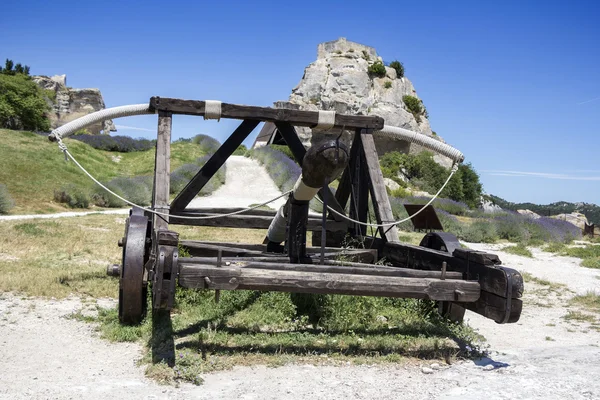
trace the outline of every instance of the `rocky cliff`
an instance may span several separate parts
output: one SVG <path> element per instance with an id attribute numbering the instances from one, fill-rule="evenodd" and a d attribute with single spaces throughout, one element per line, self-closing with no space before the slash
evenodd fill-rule
<path id="1" fill-rule="evenodd" d="M 404 128 L 441 139 L 432 132 L 424 106 L 421 114 L 412 113 L 402 99 L 407 95 L 420 100 L 413 85 L 409 79 L 397 76 L 397 70 L 386 66 L 384 72 L 378 76 L 369 72 L 369 67 L 375 63 L 383 61 L 374 48 L 340 38 L 334 41 L 318 44 L 317 60 L 305 68 L 304 75 L 298 85 L 293 89 L 288 102 L 276 102 L 274 106 L 285 108 L 298 108 L 304 110 L 334 110 L 339 113 L 359 115 L 375 115 L 385 118 L 385 124 Z M 379 154 L 391 151 L 409 152 L 413 153 L 422 151 L 421 147 L 401 141 L 377 137 L 376 143 Z M 314 144 L 323 135 L 313 135 L 309 128 L 297 128 L 305 145 Z M 436 155 L 436 161 L 447 166 L 451 165 L 450 159 Z"/>
<path id="2" fill-rule="evenodd" d="M 82 116 L 106 108 L 101 93 L 99 89 L 75 89 L 67 87 L 66 82 L 66 75 L 50 76 L 33 76 L 32 78 L 41 88 L 46 90 L 48 94 L 48 102 L 51 107 L 51 111 L 47 115 L 53 129 Z M 109 120 L 92 126 L 86 129 L 89 133 L 94 134 L 116 132 L 116 128 L 112 121 Z"/>

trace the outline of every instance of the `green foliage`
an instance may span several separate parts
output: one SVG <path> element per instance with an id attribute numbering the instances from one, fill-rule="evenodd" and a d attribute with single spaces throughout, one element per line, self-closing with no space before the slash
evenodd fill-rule
<path id="1" fill-rule="evenodd" d="M 492 221 L 486 220 L 480 220 L 478 219 L 463 229 L 462 233 L 459 237 L 464 240 L 469 242 L 478 243 L 493 243 L 498 240 L 498 236 L 495 225 Z"/>
<path id="2" fill-rule="evenodd" d="M 417 121 L 418 122 L 420 122 L 420 117 L 423 113 L 423 109 L 421 100 L 413 96 L 408 95 L 404 95 L 402 99 L 406 106 L 409 112 L 411 112 Z"/>
<path id="3" fill-rule="evenodd" d="M 88 208 L 90 201 L 89 195 L 84 191 L 80 188 L 73 184 L 69 184 L 59 189 L 54 191 L 54 200 L 60 203 L 64 203 L 73 208 Z"/>
<path id="4" fill-rule="evenodd" d="M 39 131 L 50 131 L 50 124 L 44 113 L 48 110 L 48 106 L 44 98 L 44 94 L 41 88 L 28 76 L 22 73 L 14 74 L 15 75 L 2 73 L 0 76 L 0 127 L 11 129 L 21 129 Z"/>
<path id="5" fill-rule="evenodd" d="M 366 61 L 370 61 L 370 57 L 367 51 L 366 50 L 362 50 L 363 57 Z"/>
<path id="6" fill-rule="evenodd" d="M 238 146 L 234 152 L 233 155 L 237 155 L 244 156 L 248 150 L 246 146 L 242 144 L 243 145 Z"/>
<path id="7" fill-rule="evenodd" d="M 394 180 L 400 184 L 404 183 L 397 177 L 400 170 L 409 179 L 411 183 L 430 193 L 436 193 L 445 181 L 450 171 L 441 166 L 434 161 L 432 153 L 422 152 L 416 155 L 396 152 L 390 152 L 383 155 L 380 159 L 380 165 L 384 176 Z M 483 189 L 478 176 L 471 164 L 461 164 L 458 170 L 440 195 L 458 202 L 463 202 L 472 208 L 479 207 L 481 195 Z M 447 210 L 454 214 L 462 212 L 458 210 Z"/>
<path id="8" fill-rule="evenodd" d="M 392 87 L 392 82 L 390 81 L 386 81 L 384 84 L 384 88 L 388 89 Z"/>
<path id="9" fill-rule="evenodd" d="M 368 67 L 368 73 L 373 76 L 380 77 L 385 77 L 386 73 L 386 70 L 384 64 L 380 61 L 376 61 Z"/>
<path id="10" fill-rule="evenodd" d="M 14 202 L 9 193 L 7 188 L 5 184 L 0 184 L 0 214 L 7 214 L 14 206 Z"/>
<path id="11" fill-rule="evenodd" d="M 297 163 L 293 154 L 290 148 L 286 145 L 276 145 L 272 144 L 274 145 L 270 145 L 270 147 L 283 153 L 289 158 L 295 162 Z"/>
<path id="12" fill-rule="evenodd" d="M 508 253 L 522 256 L 532 258 L 533 256 L 530 250 L 522 243 L 518 243 L 517 245 L 505 247 L 501 250 Z"/>
<path id="13" fill-rule="evenodd" d="M 404 77 L 404 72 L 405 72 L 404 68 L 403 63 L 400 62 L 396 60 L 394 61 L 392 61 L 389 65 L 390 67 L 395 69 L 397 73 L 397 77 L 400 78 Z"/>

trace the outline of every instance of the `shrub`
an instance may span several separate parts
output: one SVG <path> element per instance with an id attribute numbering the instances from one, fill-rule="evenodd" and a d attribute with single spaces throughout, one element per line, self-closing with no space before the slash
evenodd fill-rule
<path id="1" fill-rule="evenodd" d="M 392 87 L 392 82 L 390 81 L 386 81 L 384 84 L 384 88 L 388 89 Z"/>
<path id="2" fill-rule="evenodd" d="M 508 253 L 522 256 L 532 258 L 533 256 L 531 252 L 523 243 L 519 243 L 519 244 L 512 246 L 505 247 L 501 250 Z"/>
<path id="3" fill-rule="evenodd" d="M 120 196 L 131 202 L 140 206 L 147 206 L 151 204 L 151 200 L 153 183 L 153 176 L 137 176 L 135 177 L 117 177 L 105 183 L 105 186 Z M 92 195 L 92 200 L 97 206 L 104 207 L 125 207 L 126 203 L 114 196 L 110 194 L 103 189 L 98 187 Z"/>
<path id="4" fill-rule="evenodd" d="M 199 145 L 202 151 L 207 154 L 213 154 L 218 150 L 221 145 L 219 141 L 209 136 L 201 134 L 198 134 L 192 138 L 192 143 Z"/>
<path id="5" fill-rule="evenodd" d="M 156 140 L 150 140 L 141 138 L 135 139 L 125 136 L 92 135 L 81 132 L 71 137 L 72 138 L 87 144 L 96 149 L 107 151 L 124 152 L 148 151 L 156 146 Z"/>
<path id="6" fill-rule="evenodd" d="M 13 208 L 14 204 L 14 202 L 11 197 L 6 186 L 4 184 L 0 184 L 0 214 L 6 214 Z"/>
<path id="7" fill-rule="evenodd" d="M 375 76 L 378 77 L 385 77 L 386 73 L 386 70 L 384 64 L 380 61 L 376 61 L 368 67 L 368 71 L 369 75 Z"/>
<path id="8" fill-rule="evenodd" d="M 197 159 L 194 164 L 185 164 L 180 167 L 171 173 L 170 180 L 170 193 L 173 194 L 179 193 L 197 173 L 206 162 L 210 159 L 211 155 L 209 154 Z M 199 193 L 199 195 L 203 196 L 211 194 L 223 184 L 225 183 L 226 175 L 226 168 L 224 164 L 217 172 L 205 185 Z"/>
<path id="9" fill-rule="evenodd" d="M 248 150 L 246 146 L 242 144 L 243 145 L 238 146 L 234 152 L 233 155 L 237 155 L 244 156 Z"/>
<path id="10" fill-rule="evenodd" d="M 498 237 L 495 224 L 491 221 L 487 220 L 477 220 L 472 223 L 464 228 L 460 237 L 466 241 L 476 243 L 493 243 L 497 241 Z"/>
<path id="11" fill-rule="evenodd" d="M 448 213 L 443 210 L 436 210 L 439 219 L 445 232 L 451 233 L 458 237 L 462 237 L 463 231 L 463 226 L 458 219 L 454 216 Z"/>
<path id="12" fill-rule="evenodd" d="M 89 208 L 90 199 L 88 193 L 73 184 L 69 184 L 59 189 L 54 191 L 54 200 L 60 203 L 66 204 L 72 208 Z"/>
<path id="13" fill-rule="evenodd" d="M 423 110 L 421 101 L 417 98 L 413 96 L 408 95 L 404 95 L 402 99 L 405 104 L 407 108 L 412 114 L 416 116 L 422 114 Z"/>
<path id="14" fill-rule="evenodd" d="M 395 69 L 397 73 L 397 77 L 400 78 L 404 77 L 404 72 L 405 72 L 404 68 L 403 63 L 400 62 L 396 60 L 394 61 L 392 61 L 389 65 L 390 67 Z"/>
<path id="15" fill-rule="evenodd" d="M 50 131 L 50 124 L 45 114 L 49 108 L 45 100 L 42 89 L 27 75 L 20 73 L 13 75 L 1 73 L 0 76 L 0 127 L 10 129 L 20 129 L 36 131 Z"/>

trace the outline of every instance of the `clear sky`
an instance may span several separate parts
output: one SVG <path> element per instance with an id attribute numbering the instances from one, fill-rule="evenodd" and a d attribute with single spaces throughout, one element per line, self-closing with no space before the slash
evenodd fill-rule
<path id="1" fill-rule="evenodd" d="M 316 58 L 317 43 L 343 38 L 375 47 L 384 60 L 400 60 L 428 110 L 433 130 L 462 151 L 479 172 L 486 191 L 515 202 L 547 203 L 561 200 L 600 203 L 600 1 L 360 1 L 155 1 L 41 1 L 19 0 L 0 5 L 0 59 L 8 58 L 31 66 L 31 74 L 67 74 L 70 87 L 100 87 L 107 107 L 147 102 L 152 95 L 193 99 L 215 99 L 233 103 L 268 106 L 277 100 L 285 100 L 301 78 L 305 67 Z M 199 117 L 174 117 L 174 137 L 190 137 L 201 132 L 223 140 L 238 124 L 232 121 L 206 122 Z M 116 120 L 121 135 L 154 138 L 155 115 Z"/>

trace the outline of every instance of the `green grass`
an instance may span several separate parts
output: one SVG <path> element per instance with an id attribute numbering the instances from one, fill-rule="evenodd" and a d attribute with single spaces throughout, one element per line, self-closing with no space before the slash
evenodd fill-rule
<path id="1" fill-rule="evenodd" d="M 583 295 L 579 295 L 574 297 L 570 300 L 570 304 L 580 306 L 590 311 L 594 311 L 600 313 L 600 295 L 595 292 L 590 291 Z"/>
<path id="2" fill-rule="evenodd" d="M 561 255 L 582 258 L 581 266 L 589 268 L 600 269 L 600 246 L 593 244 L 586 245 L 585 247 L 569 247 L 563 244 L 557 243 L 551 243 L 544 248 L 545 251 L 553 252 Z"/>
<path id="3" fill-rule="evenodd" d="M 501 251 L 507 252 L 508 253 L 522 256 L 531 258 L 534 256 L 531 252 L 524 244 L 520 243 L 519 244 L 512 246 L 504 247 Z"/>
<path id="4" fill-rule="evenodd" d="M 49 142 L 47 138 L 33 133 L 0 129 L 0 183 L 5 184 L 16 206 L 10 212 L 14 214 L 31 213 L 44 213 L 62 211 L 66 208 L 62 205 L 54 202 L 54 191 L 68 184 L 72 184 L 79 188 L 90 189 L 95 184 L 71 162 L 65 162 L 64 157 L 55 143 Z M 64 139 L 70 151 L 83 166 L 99 180 L 104 181 L 119 176 L 131 176 L 152 174 L 154 167 L 154 150 L 142 152 L 118 153 L 97 150 L 88 145 L 76 140 Z M 199 146 L 189 143 L 175 142 L 171 148 L 171 170 L 184 164 L 189 163 L 204 155 Z M 121 158 L 119 162 L 113 160 L 114 155 Z"/>
<path id="5" fill-rule="evenodd" d="M 566 315 L 562 317 L 568 321 L 572 321 L 585 322 L 594 323 L 598 319 L 594 316 L 590 314 L 584 313 L 577 311 L 568 311 Z"/>

